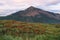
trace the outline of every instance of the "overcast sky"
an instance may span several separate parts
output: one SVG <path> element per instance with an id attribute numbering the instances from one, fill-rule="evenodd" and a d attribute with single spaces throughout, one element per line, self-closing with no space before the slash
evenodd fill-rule
<path id="1" fill-rule="evenodd" d="M 23 10 L 31 6 L 32 6 L 43 9 L 43 10 L 52 11 L 50 12 L 60 13 L 60 0 L 0 0 L 0 16 L 7 15 L 8 15 L 19 10 Z"/>

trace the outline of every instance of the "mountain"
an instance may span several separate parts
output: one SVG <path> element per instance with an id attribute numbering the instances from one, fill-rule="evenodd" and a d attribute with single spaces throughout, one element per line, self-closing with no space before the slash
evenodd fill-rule
<path id="1" fill-rule="evenodd" d="M 60 14 L 57 14 L 47 11 L 37 8 L 36 8 L 32 6 L 30 7 L 25 10 L 19 11 L 17 12 L 12 14 L 5 17 L 0 17 L 0 20 L 14 20 L 27 22 L 34 22 L 47 23 L 60 23 Z"/>

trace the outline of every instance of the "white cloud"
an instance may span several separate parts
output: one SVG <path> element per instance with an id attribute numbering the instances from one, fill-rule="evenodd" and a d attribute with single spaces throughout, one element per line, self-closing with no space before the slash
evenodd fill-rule
<path id="1" fill-rule="evenodd" d="M 33 6 L 38 7 L 38 6 L 42 8 L 42 9 L 49 10 L 49 11 L 52 10 L 60 10 L 60 4 L 58 4 L 56 3 L 60 3 L 60 0 L 0 0 L 0 10 L 1 10 L 3 11 L 0 11 L 1 12 L 5 12 L 6 14 L 10 14 L 8 13 L 7 13 L 3 10 L 21 10 L 28 8 L 29 6 Z M 10 12 L 11 12 L 12 11 L 10 11 Z M 2 13 L 0 13 L 0 14 L 1 14 Z"/>
<path id="2" fill-rule="evenodd" d="M 45 8 L 46 10 L 58 13 L 60 13 L 60 3 L 56 3 L 58 4 L 48 6 Z"/>
<path id="3" fill-rule="evenodd" d="M 7 8 L 7 9 L 10 9 L 11 8 L 11 9 L 17 8 L 20 9 L 20 8 L 26 8 L 30 6 L 44 6 L 49 4 L 55 4 L 55 3 L 60 2 L 59 0 L 31 0 L 29 1 L 29 0 L 0 0 L 2 2 L 2 4 L 4 4 L 4 6 L 0 7 L 0 9 L 4 8 L 4 9 Z M 19 7 L 20 7 L 20 8 Z"/>
<path id="4" fill-rule="evenodd" d="M 53 5 L 48 6 L 48 9 L 51 10 L 60 10 L 60 2 L 59 4 Z"/>

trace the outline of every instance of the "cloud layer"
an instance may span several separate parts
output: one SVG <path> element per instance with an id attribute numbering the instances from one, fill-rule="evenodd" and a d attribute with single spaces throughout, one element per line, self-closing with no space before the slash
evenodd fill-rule
<path id="1" fill-rule="evenodd" d="M 11 11 L 11 10 L 15 10 L 13 11 L 18 10 L 23 10 L 31 6 L 36 6 L 34 7 L 42 8 L 42 9 L 54 12 L 56 12 L 60 13 L 59 11 L 60 9 L 60 0 L 29 0 L 31 1 L 27 0 L 0 0 L 0 10 L 1 10 L 3 11 L 0 11 L 0 14 L 4 15 L 3 14 L 3 13 L 8 14 L 10 14 Z M 10 12 L 6 13 L 4 10 L 10 10 Z M 58 10 L 56 11 L 51 11 L 53 10 Z"/>

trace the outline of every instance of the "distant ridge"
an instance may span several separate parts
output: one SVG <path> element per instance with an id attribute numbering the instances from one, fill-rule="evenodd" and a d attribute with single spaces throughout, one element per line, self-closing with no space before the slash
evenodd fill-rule
<path id="1" fill-rule="evenodd" d="M 0 17 L 0 20 L 14 20 L 27 22 L 34 22 L 47 23 L 60 23 L 60 15 L 58 13 L 58 15 L 54 13 L 47 11 L 37 8 L 36 8 L 32 6 L 26 9 L 27 10 L 19 11 L 17 12 L 12 14 L 5 17 Z"/>

